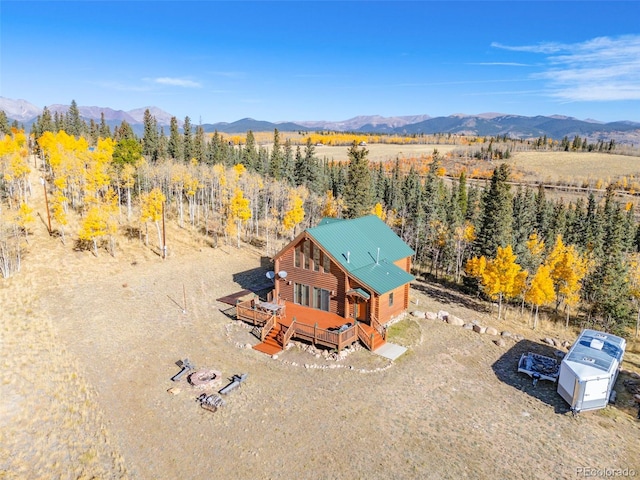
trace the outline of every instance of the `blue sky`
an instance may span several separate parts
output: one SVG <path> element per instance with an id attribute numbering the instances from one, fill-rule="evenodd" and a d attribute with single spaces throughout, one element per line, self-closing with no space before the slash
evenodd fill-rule
<path id="1" fill-rule="evenodd" d="M 270 2 L 152 1 L 0 1 L 0 96 L 28 101 L 40 107 L 57 103 L 107 107 L 124 110 L 154 105 L 181 119 L 188 115 L 193 123 L 231 122 L 246 117 L 269 121 L 342 120 L 361 115 L 392 116 L 426 114 L 434 116 L 496 112 L 524 115 L 563 114 L 583 119 L 640 121 L 640 1 L 555 1 L 393 2 L 371 1 Z"/>

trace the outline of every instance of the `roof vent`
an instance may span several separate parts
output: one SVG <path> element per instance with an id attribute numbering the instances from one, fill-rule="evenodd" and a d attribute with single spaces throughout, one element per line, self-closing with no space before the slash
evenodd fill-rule
<path id="1" fill-rule="evenodd" d="M 603 341 L 595 338 L 593 338 L 590 343 L 590 347 L 597 350 L 602 350 L 604 343 Z"/>
<path id="2" fill-rule="evenodd" d="M 346 257 L 347 259 L 347 263 L 350 263 L 350 251 L 347 251 Z"/>

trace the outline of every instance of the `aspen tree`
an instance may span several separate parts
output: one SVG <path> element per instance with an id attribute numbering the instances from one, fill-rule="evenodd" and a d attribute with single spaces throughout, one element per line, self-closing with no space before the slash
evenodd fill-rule
<path id="1" fill-rule="evenodd" d="M 227 228 L 231 230 L 235 227 L 235 232 L 230 233 L 236 233 L 237 237 L 237 247 L 240 248 L 240 239 L 241 225 L 251 218 L 251 210 L 249 206 L 249 200 L 245 198 L 241 189 L 237 187 L 235 188 L 234 195 L 231 199 L 229 206 L 229 219 Z"/>
<path id="2" fill-rule="evenodd" d="M 141 221 L 144 223 L 150 221 L 154 223 L 156 227 L 158 235 L 159 247 L 161 251 L 164 246 L 162 240 L 162 235 L 160 227 L 160 221 L 162 218 L 163 205 L 166 200 L 165 196 L 159 188 L 155 187 L 148 193 L 143 194 L 140 199 L 141 207 Z M 145 235 L 145 242 L 148 246 L 148 239 Z"/>
<path id="3" fill-rule="evenodd" d="M 304 202 L 302 197 L 297 189 L 292 189 L 289 194 L 289 208 L 284 215 L 282 224 L 285 232 L 291 232 L 291 238 L 295 237 L 297 225 L 303 221 L 305 216 L 305 211 L 303 207 Z"/>
<path id="4" fill-rule="evenodd" d="M 538 268 L 524 297 L 527 302 L 535 306 L 535 314 L 534 318 L 533 329 L 537 329 L 538 319 L 538 314 L 539 306 L 548 304 L 555 300 L 556 296 L 554 288 L 553 280 L 551 276 L 551 269 L 548 265 L 542 264 Z"/>
<path id="5" fill-rule="evenodd" d="M 387 215 L 381 203 L 377 202 L 374 206 L 371 212 L 371 213 L 375 215 L 383 221 L 385 221 L 387 216 Z"/>
<path id="6" fill-rule="evenodd" d="M 504 247 L 498 247 L 496 257 L 486 261 L 486 265 L 482 274 L 481 282 L 485 292 L 490 298 L 499 300 L 498 320 L 501 320 L 502 306 L 503 299 L 508 300 L 520 294 L 525 287 L 524 282 L 528 273 L 522 270 L 519 264 L 516 263 L 516 256 L 513 254 L 511 245 Z"/>

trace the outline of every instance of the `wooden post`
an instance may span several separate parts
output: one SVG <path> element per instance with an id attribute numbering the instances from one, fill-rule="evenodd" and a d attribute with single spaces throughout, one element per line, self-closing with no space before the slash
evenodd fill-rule
<path id="1" fill-rule="evenodd" d="M 187 312 L 186 294 L 186 291 L 184 283 L 183 284 L 183 299 L 184 303 L 183 314 L 186 314 Z"/>
<path id="2" fill-rule="evenodd" d="M 162 256 L 162 260 L 166 259 L 166 251 L 167 249 L 166 244 L 166 240 L 165 219 L 165 203 L 163 200 L 162 205 Z"/>
<path id="3" fill-rule="evenodd" d="M 51 237 L 52 234 L 51 219 L 47 191 L 45 178 L 41 178 L 40 181 L 43 186 L 44 190 L 44 194 L 47 213 L 48 225 L 48 232 Z"/>

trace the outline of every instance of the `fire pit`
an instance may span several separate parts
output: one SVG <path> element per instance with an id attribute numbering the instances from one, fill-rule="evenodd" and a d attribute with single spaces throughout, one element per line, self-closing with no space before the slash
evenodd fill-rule
<path id="1" fill-rule="evenodd" d="M 222 382 L 221 372 L 207 369 L 202 369 L 196 371 L 192 373 L 188 376 L 188 382 L 195 387 L 200 389 L 204 389 L 216 386 Z"/>

